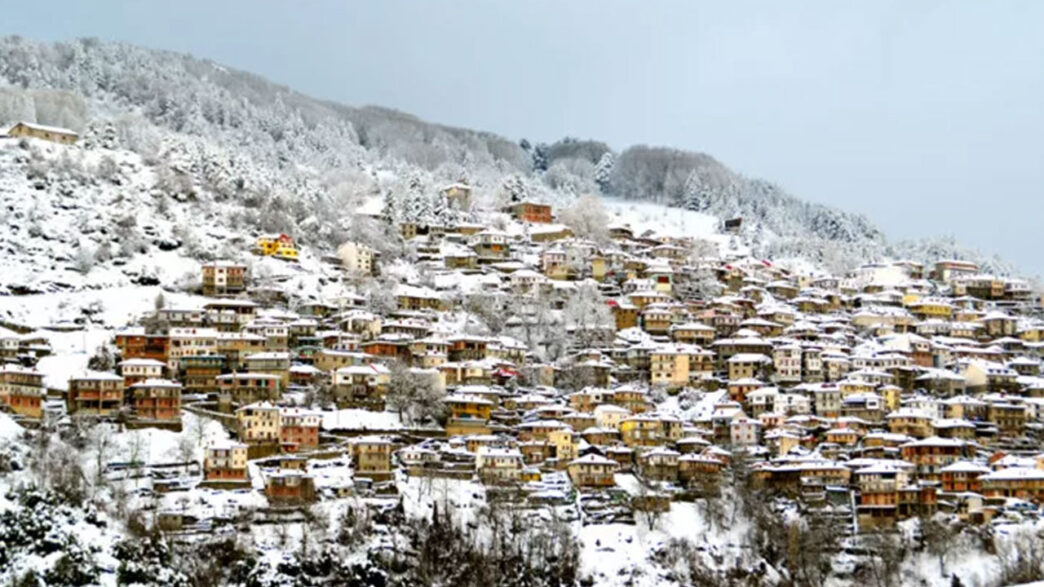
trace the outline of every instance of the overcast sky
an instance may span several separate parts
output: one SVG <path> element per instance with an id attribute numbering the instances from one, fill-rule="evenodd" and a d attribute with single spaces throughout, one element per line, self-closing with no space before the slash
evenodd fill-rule
<path id="1" fill-rule="evenodd" d="M 894 238 L 945 234 L 1018 263 L 1025 273 L 1044 274 L 1039 225 L 1044 214 L 1044 2 L 840 2 L 559 1 L 306 1 L 57 2 L 0 0 L 0 29 L 34 39 L 55 40 L 91 36 L 186 52 L 259 74 L 312 95 L 356 105 L 377 104 L 407 111 L 432 121 L 493 131 L 517 139 L 549 142 L 566 135 L 604 140 L 618 150 L 635 143 L 662 144 L 707 152 L 739 172 L 775 181 L 797 196 L 864 213 Z"/>

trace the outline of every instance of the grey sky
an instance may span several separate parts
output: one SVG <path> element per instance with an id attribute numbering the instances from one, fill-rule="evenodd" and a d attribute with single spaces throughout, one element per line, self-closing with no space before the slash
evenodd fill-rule
<path id="1" fill-rule="evenodd" d="M 567 135 L 605 140 L 617 149 L 636 143 L 661 144 L 708 152 L 739 172 L 776 181 L 799 197 L 864 213 L 893 237 L 952 234 L 962 241 L 1017 262 L 1026 273 L 1044 273 L 1038 224 L 1044 212 L 1044 2 L 746 2 L 488 1 L 260 2 L 54 2 L 0 1 L 3 31 L 45 41 L 90 36 L 182 51 L 256 73 L 309 94 L 353 104 L 378 104 L 404 110 L 433 121 L 494 131 L 513 138 L 550 141 Z"/>

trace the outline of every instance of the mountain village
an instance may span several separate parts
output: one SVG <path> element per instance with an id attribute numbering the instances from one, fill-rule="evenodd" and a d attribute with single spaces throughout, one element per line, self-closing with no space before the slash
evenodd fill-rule
<path id="1" fill-rule="evenodd" d="M 109 471 L 140 468 L 155 493 L 254 492 L 262 503 L 290 508 L 354 495 L 394 504 L 407 479 L 473 480 L 514 508 L 573 504 L 581 524 L 634 523 L 637 516 L 669 511 L 673 504 L 719 495 L 740 471 L 756 485 L 805 508 L 826 508 L 846 534 L 884 528 L 943 512 L 975 526 L 1012 516 L 1037 515 L 1044 496 L 1044 454 L 1039 449 L 1044 419 L 1044 327 L 1039 296 L 1024 281 L 984 274 L 971 262 L 941 259 L 932 265 L 903 261 L 866 264 L 846 276 L 789 269 L 692 238 L 610 224 L 605 243 L 578 238 L 549 204 L 519 200 L 490 215 L 489 223 L 431 224 L 400 222 L 393 226 L 425 275 L 378 291 L 362 287 L 386 271 L 379 253 L 365 243 L 349 242 L 321 257 L 342 283 L 341 296 L 303 300 L 253 278 L 247 260 L 267 257 L 299 269 L 294 234 L 262 234 L 241 257 L 201 263 L 197 305 L 163 305 L 115 333 L 86 369 L 71 374 L 65 386 L 48 386 L 37 361 L 50 353 L 48 332 L 6 323 L 0 333 L 0 400 L 15 422 L 28 429 L 71 418 L 101 419 L 131 429 L 184 430 L 186 414 L 219 422 L 229 437 L 204 443 L 202 462 L 108 463 Z M 229 519 L 213 511 L 188 505 L 155 511 L 156 526 L 172 533 L 210 532 Z M 67 143 L 75 132 L 19 123 L 9 135 Z M 454 183 L 438 195 L 449 208 L 470 209 L 470 186 Z"/>

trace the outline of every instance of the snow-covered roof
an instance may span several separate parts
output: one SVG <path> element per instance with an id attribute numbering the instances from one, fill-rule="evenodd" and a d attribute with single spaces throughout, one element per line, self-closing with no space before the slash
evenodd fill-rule
<path id="1" fill-rule="evenodd" d="M 22 126 L 44 132 L 48 132 L 76 136 L 80 136 L 77 132 L 70 129 L 56 126 L 43 125 L 33 122 L 20 121 L 13 124 L 8 128 L 7 133 L 8 135 L 15 127 Z"/>

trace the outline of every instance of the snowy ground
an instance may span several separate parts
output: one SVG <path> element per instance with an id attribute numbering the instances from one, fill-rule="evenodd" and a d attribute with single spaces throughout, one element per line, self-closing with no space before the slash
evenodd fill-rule
<path id="1" fill-rule="evenodd" d="M 605 205 L 610 217 L 610 226 L 619 225 L 628 225 L 637 237 L 648 230 L 657 235 L 664 235 L 699 238 L 716 244 L 720 255 L 732 254 L 737 256 L 750 255 L 750 248 L 739 243 L 733 248 L 729 248 L 733 240 L 730 236 L 721 232 L 721 219 L 711 215 L 655 203 L 603 198 Z"/>
<path id="2" fill-rule="evenodd" d="M 670 509 L 651 525 L 640 517 L 636 524 L 609 524 L 585 526 L 579 529 L 582 552 L 581 559 L 584 574 L 592 576 L 598 585 L 630 585 L 649 586 L 662 585 L 667 582 L 662 575 L 663 569 L 652 564 L 648 559 L 655 550 L 662 547 L 672 538 L 684 538 L 708 552 L 723 556 L 728 561 L 743 556 L 739 546 L 744 529 L 744 524 L 735 524 L 727 528 L 712 528 L 695 503 L 673 502 Z"/>
<path id="3" fill-rule="evenodd" d="M 323 411 L 322 429 L 331 431 L 344 430 L 364 430 L 388 431 L 404 429 L 402 423 L 397 413 L 389 412 L 377 412 L 360 409 L 340 409 L 342 410 Z"/>

